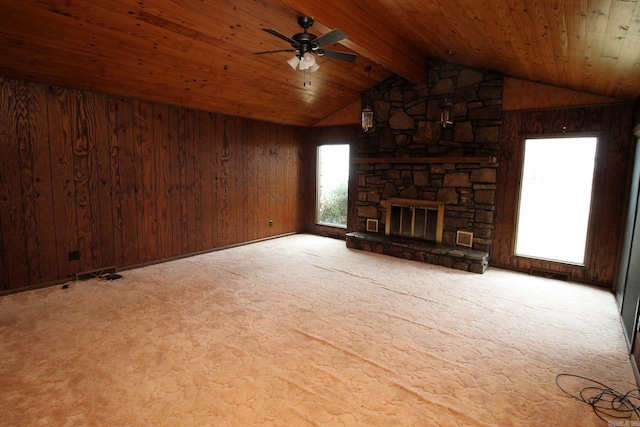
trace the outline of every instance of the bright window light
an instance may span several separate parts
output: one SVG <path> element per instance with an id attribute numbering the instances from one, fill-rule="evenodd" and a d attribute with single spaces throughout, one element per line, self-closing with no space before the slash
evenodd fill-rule
<path id="1" fill-rule="evenodd" d="M 524 162 L 519 203 L 515 255 L 583 265 L 584 261 L 590 212 L 597 141 L 597 137 L 568 137 L 564 138 L 526 139 L 524 149 Z"/>
<path id="2" fill-rule="evenodd" d="M 340 144 L 338 145 L 322 145 L 318 147 L 317 178 L 317 204 L 316 221 L 318 224 L 347 228 L 348 192 L 349 164 L 349 144 Z"/>

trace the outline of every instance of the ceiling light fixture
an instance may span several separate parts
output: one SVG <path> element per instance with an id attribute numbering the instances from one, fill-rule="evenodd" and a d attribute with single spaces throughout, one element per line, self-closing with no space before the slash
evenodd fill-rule
<path id="1" fill-rule="evenodd" d="M 347 35 L 338 29 L 332 30 L 325 34 L 318 37 L 314 34 L 308 32 L 314 23 L 314 19 L 306 16 L 302 16 L 298 18 L 298 24 L 304 32 L 295 34 L 291 37 L 286 36 L 276 30 L 268 28 L 262 29 L 270 34 L 288 42 L 292 48 L 257 52 L 253 54 L 268 54 L 280 52 L 296 52 L 295 56 L 286 61 L 292 69 L 297 70 L 305 71 L 305 86 L 311 83 L 310 78 L 307 82 L 306 75 L 306 70 L 313 72 L 317 71 L 320 67 L 316 60 L 316 55 L 348 62 L 352 62 L 356 59 L 358 55 L 354 53 L 325 49 L 324 46 L 328 46 L 339 42 L 347 38 Z"/>
<path id="2" fill-rule="evenodd" d="M 311 85 L 311 78 L 307 79 L 306 72 L 308 69 L 311 73 L 317 71 L 320 67 L 316 60 L 314 55 L 310 52 L 306 52 L 303 54 L 299 53 L 295 55 L 291 58 L 286 61 L 292 69 L 304 71 L 304 86 Z"/>
<path id="3" fill-rule="evenodd" d="M 295 70 L 297 69 L 302 71 L 307 70 L 313 72 L 317 71 L 320 67 L 316 60 L 314 54 L 307 52 L 302 55 L 298 54 L 287 60 L 287 62 L 291 68 Z"/>

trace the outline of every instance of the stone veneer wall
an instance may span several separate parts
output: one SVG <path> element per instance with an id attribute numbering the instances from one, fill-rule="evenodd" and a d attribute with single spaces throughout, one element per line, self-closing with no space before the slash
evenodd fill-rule
<path id="1" fill-rule="evenodd" d="M 399 77 L 392 77 L 365 94 L 374 111 L 375 128 L 360 138 L 355 150 L 358 198 L 356 202 L 357 231 L 365 231 L 367 218 L 379 219 L 379 234 L 384 234 L 387 199 L 393 197 L 445 201 L 443 245 L 455 246 L 456 230 L 474 232 L 473 249 L 490 252 L 494 218 L 497 162 L 492 161 L 468 163 L 456 161 L 403 163 L 362 162 L 361 158 L 431 158 L 435 157 L 460 158 L 471 157 L 498 158 L 502 117 L 502 104 L 503 76 L 495 73 L 451 64 L 434 62 L 429 65 L 428 84 L 417 86 Z M 444 129 L 439 123 L 442 102 L 446 99 L 451 100 L 453 125 Z"/>

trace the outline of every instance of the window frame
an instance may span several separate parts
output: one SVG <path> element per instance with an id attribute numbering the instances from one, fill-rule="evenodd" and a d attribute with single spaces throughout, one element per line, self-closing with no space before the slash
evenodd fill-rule
<path id="1" fill-rule="evenodd" d="M 563 133 L 520 134 L 520 175 L 515 192 L 515 205 L 511 251 L 512 258 L 562 265 L 583 269 L 587 267 L 587 263 L 591 250 L 592 242 L 594 207 L 594 201 L 596 194 L 596 182 L 598 175 L 598 162 L 604 138 L 601 132 L 561 132 Z M 596 138 L 592 182 L 586 233 L 585 236 L 585 246 L 582 264 L 569 261 L 520 254 L 516 252 L 518 237 L 518 233 L 522 192 L 525 164 L 525 155 L 526 141 L 532 139 L 582 138 L 587 138 L 591 137 Z"/>
<path id="2" fill-rule="evenodd" d="M 324 143 L 316 145 L 316 178 L 315 189 L 316 197 L 314 209 L 314 221 L 316 226 L 329 227 L 346 230 L 348 228 L 349 200 L 349 181 L 351 170 L 350 160 L 352 148 L 350 142 L 336 142 L 332 143 Z M 330 146 L 346 146 L 348 150 L 347 157 L 347 204 L 346 209 L 347 215 L 344 225 L 340 224 L 330 223 L 320 221 L 320 203 L 322 194 L 321 187 L 322 180 L 321 179 L 321 151 L 322 147 L 327 147 Z"/>

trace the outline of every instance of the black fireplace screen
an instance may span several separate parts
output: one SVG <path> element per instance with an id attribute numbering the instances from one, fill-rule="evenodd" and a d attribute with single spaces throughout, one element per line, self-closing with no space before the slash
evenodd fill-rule
<path id="1" fill-rule="evenodd" d="M 388 204 L 388 209 L 386 234 L 423 240 L 441 243 L 442 237 L 443 216 L 444 206 L 443 202 L 436 202 L 406 199 L 389 199 Z"/>

